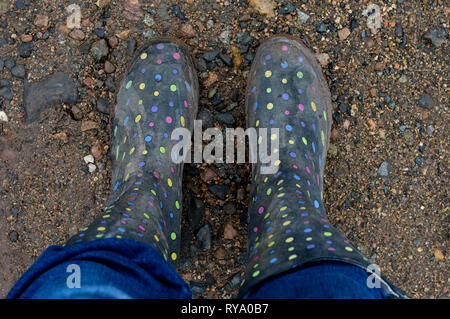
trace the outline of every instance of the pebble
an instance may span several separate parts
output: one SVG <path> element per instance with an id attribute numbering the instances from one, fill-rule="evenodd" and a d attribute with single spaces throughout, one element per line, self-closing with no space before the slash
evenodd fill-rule
<path id="1" fill-rule="evenodd" d="M 21 41 L 27 43 L 32 41 L 33 40 L 33 36 L 29 34 L 22 34 L 21 37 Z"/>
<path id="2" fill-rule="evenodd" d="M 8 122 L 8 118 L 7 114 L 3 111 L 0 111 L 0 121 L 4 122 Z"/>
<path id="3" fill-rule="evenodd" d="M 434 251 L 434 255 L 435 261 L 444 261 L 445 257 L 442 252 L 442 251 L 438 250 L 440 249 L 435 248 Z"/>
<path id="4" fill-rule="evenodd" d="M 15 231 L 13 231 L 9 233 L 9 238 L 11 242 L 17 242 L 18 240 L 18 233 Z"/>
<path id="5" fill-rule="evenodd" d="M 295 6 L 290 2 L 287 3 L 283 5 L 277 10 L 278 14 L 283 15 L 289 14 L 295 10 Z"/>
<path id="6" fill-rule="evenodd" d="M 433 105 L 433 101 L 432 97 L 428 94 L 427 95 L 426 93 L 421 95 L 419 100 L 418 101 L 418 105 L 423 108 L 428 109 L 432 109 Z"/>
<path id="7" fill-rule="evenodd" d="M 32 45 L 29 43 L 21 43 L 21 45 L 19 47 L 19 55 L 24 58 L 28 58 L 31 55 L 32 51 Z"/>
<path id="8" fill-rule="evenodd" d="M 182 20 L 186 20 L 187 19 L 185 15 L 182 12 L 179 6 L 177 5 L 173 5 L 172 8 L 172 13 L 178 18 Z"/>
<path id="9" fill-rule="evenodd" d="M 431 135 L 434 131 L 435 130 L 433 125 L 428 125 L 426 129 L 426 133 L 429 135 Z"/>
<path id="10" fill-rule="evenodd" d="M 84 40 L 85 36 L 84 32 L 78 29 L 75 29 L 69 33 L 69 37 L 73 38 L 71 39 L 80 40 L 78 41 Z"/>
<path id="11" fill-rule="evenodd" d="M 97 102 L 96 107 L 98 111 L 104 114 L 109 114 L 109 101 L 101 97 L 97 99 Z"/>
<path id="12" fill-rule="evenodd" d="M 331 156 L 336 156 L 338 151 L 337 146 L 335 144 L 331 143 L 330 142 L 328 150 L 328 154 L 333 155 Z"/>
<path id="13" fill-rule="evenodd" d="M 39 14 L 38 14 L 35 19 L 34 22 L 35 25 L 39 27 L 46 28 L 48 26 L 49 20 L 48 16 L 43 15 Z"/>
<path id="14" fill-rule="evenodd" d="M 218 121 L 220 123 L 227 124 L 229 125 L 234 124 L 235 120 L 232 114 L 228 113 L 218 113 L 217 115 L 216 113 L 215 120 Z"/>
<path id="15" fill-rule="evenodd" d="M 217 177 L 217 176 L 216 172 L 212 169 L 207 167 L 207 168 L 200 173 L 200 178 L 206 183 L 208 183 Z"/>
<path id="16" fill-rule="evenodd" d="M 305 24 L 308 20 L 310 17 L 309 15 L 297 8 L 296 10 L 297 12 L 297 17 L 298 17 L 297 19 L 299 24 Z"/>
<path id="17" fill-rule="evenodd" d="M 238 236 L 238 233 L 234 228 L 230 220 L 224 227 L 223 238 L 226 239 L 233 239 Z"/>
<path id="18" fill-rule="evenodd" d="M 102 39 L 100 39 L 92 44 L 90 51 L 96 61 L 98 62 L 105 58 L 108 54 L 109 52 L 109 48 L 107 43 L 106 40 Z"/>
<path id="19" fill-rule="evenodd" d="M 435 47 L 439 47 L 443 45 L 446 41 L 446 30 L 444 29 L 430 29 L 424 34 L 424 38 L 430 41 Z"/>
<path id="20" fill-rule="evenodd" d="M 107 87 L 110 92 L 115 92 L 116 86 L 114 77 L 110 76 L 108 76 L 104 83 L 106 87 Z"/>
<path id="21" fill-rule="evenodd" d="M 15 76 L 23 79 L 25 76 L 25 70 L 24 65 L 20 64 L 21 65 L 17 65 L 12 68 L 11 73 Z"/>
<path id="22" fill-rule="evenodd" d="M 226 66 L 231 67 L 233 66 L 233 60 L 229 55 L 225 54 L 220 54 L 219 56 L 221 60 L 225 63 Z"/>
<path id="23" fill-rule="evenodd" d="M 386 162 L 382 162 L 377 171 L 379 177 L 389 177 L 390 173 L 392 169 L 390 163 Z"/>
<path id="24" fill-rule="evenodd" d="M 206 250 L 210 250 L 211 248 L 211 233 L 210 226 L 206 223 L 202 228 L 201 227 L 197 233 L 197 240 L 201 249 Z"/>
<path id="25" fill-rule="evenodd" d="M 13 95 L 11 89 L 7 87 L 1 87 L 0 90 L 0 97 L 2 97 L 6 99 L 7 100 L 11 100 L 13 99 Z"/>
<path id="26" fill-rule="evenodd" d="M 346 27 L 338 31 L 338 36 L 341 41 L 346 40 L 350 34 L 351 33 L 348 27 Z"/>
<path id="27" fill-rule="evenodd" d="M 230 284 L 232 288 L 237 287 L 239 286 L 242 280 L 241 274 L 240 273 L 236 273 L 238 274 L 234 275 L 230 281 Z"/>
<path id="28" fill-rule="evenodd" d="M 136 49 L 137 41 L 133 39 L 128 39 L 126 43 L 127 44 L 126 51 L 129 56 L 133 55 Z"/>
<path id="29" fill-rule="evenodd" d="M 231 31 L 227 30 L 226 30 L 221 33 L 220 32 L 219 39 L 223 44 L 229 45 L 227 44 L 229 44 L 230 34 L 231 36 Z"/>
<path id="30" fill-rule="evenodd" d="M 186 23 L 182 25 L 180 30 L 183 36 L 188 37 L 186 38 L 191 38 L 197 35 L 196 31 L 190 23 Z"/>
<path id="31" fill-rule="evenodd" d="M 402 26 L 398 21 L 395 25 L 395 33 L 396 37 L 401 38 L 403 37 L 403 30 Z"/>
<path id="32" fill-rule="evenodd" d="M 196 282 L 192 282 L 191 280 L 190 284 L 190 288 L 193 293 L 198 294 L 203 294 L 206 290 L 206 284 L 204 283 Z"/>
<path id="33" fill-rule="evenodd" d="M 204 217 L 205 213 L 205 207 L 203 201 L 200 199 L 195 197 L 191 197 L 190 202 L 190 204 L 187 212 L 188 222 L 190 227 L 194 229 L 196 229 L 200 224 L 200 223 Z"/>
<path id="34" fill-rule="evenodd" d="M 213 126 L 213 116 L 211 112 L 207 109 L 206 108 L 202 108 L 199 112 L 197 116 L 197 119 L 202 121 L 202 129 L 204 130 Z"/>
<path id="35" fill-rule="evenodd" d="M 115 72 L 115 67 L 110 61 L 106 60 L 104 64 L 104 69 L 107 74 L 111 74 L 111 73 Z"/>
<path id="36" fill-rule="evenodd" d="M 147 26 L 152 27 L 154 24 L 155 23 L 153 18 L 148 14 L 145 14 L 144 17 L 143 21 Z"/>
<path id="37" fill-rule="evenodd" d="M 207 61 L 207 62 L 211 62 L 214 61 L 217 56 L 218 56 L 219 52 L 216 48 L 215 50 L 207 52 L 203 54 L 203 59 Z"/>
<path id="38" fill-rule="evenodd" d="M 330 56 L 326 53 L 320 53 L 315 55 L 320 64 L 324 67 L 328 65 L 329 63 Z"/>
<path id="39" fill-rule="evenodd" d="M 225 200 L 229 189 L 229 186 L 225 185 L 212 185 L 208 187 L 211 192 L 217 197 L 222 200 Z"/>
<path id="40" fill-rule="evenodd" d="M 7 60 L 6 60 L 4 64 L 7 69 L 12 70 L 12 69 L 16 64 L 16 63 L 13 59 L 9 59 Z"/>
<path id="41" fill-rule="evenodd" d="M 84 160 L 86 164 L 93 163 L 94 163 L 94 156 L 90 154 L 86 156 L 82 159 Z"/>
<path id="42" fill-rule="evenodd" d="M 96 165 L 92 164 L 88 164 L 88 167 L 89 173 L 93 173 L 96 169 Z"/>
<path id="43" fill-rule="evenodd" d="M 236 36 L 236 41 L 240 44 L 244 45 L 249 46 L 253 43 L 253 38 L 247 33 L 242 32 L 238 32 Z"/>
<path id="44" fill-rule="evenodd" d="M 35 121 L 40 117 L 40 113 L 45 109 L 58 103 L 64 103 L 68 104 L 75 103 L 78 99 L 78 91 L 77 86 L 73 79 L 67 74 L 62 72 L 58 72 L 38 82 L 32 83 L 25 83 L 24 94 L 24 104 L 28 123 Z"/>
<path id="45" fill-rule="evenodd" d="M 406 75 L 402 74 L 404 75 L 401 75 L 400 79 L 399 77 L 399 82 L 402 83 L 406 83 L 408 79 Z"/>
<path id="46" fill-rule="evenodd" d="M 425 163 L 425 159 L 422 157 L 419 156 L 415 158 L 415 163 L 418 165 L 423 165 Z"/>
<path id="47" fill-rule="evenodd" d="M 3 60 L 1 58 L 0 61 L 0 70 L 1 72 L 4 66 L 5 65 Z"/>

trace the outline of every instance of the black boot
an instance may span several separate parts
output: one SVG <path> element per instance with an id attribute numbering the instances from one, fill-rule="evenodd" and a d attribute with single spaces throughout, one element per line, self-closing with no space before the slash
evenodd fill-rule
<path id="1" fill-rule="evenodd" d="M 113 136 L 111 144 L 112 166 L 112 192 L 102 215 L 67 242 L 66 246 L 72 245 L 101 238 L 126 238 L 147 243 L 161 253 L 165 259 L 175 265 L 179 252 L 181 216 L 183 163 L 175 164 L 171 158 L 171 150 L 176 141 L 171 140 L 172 129 L 183 127 L 192 130 L 198 107 L 198 82 L 190 54 L 184 45 L 167 39 L 161 39 L 150 42 L 136 56 L 129 70 L 125 75 L 121 83 L 117 98 L 117 103 L 114 107 Z"/>
<path id="2" fill-rule="evenodd" d="M 331 116 L 332 106 L 329 90 L 325 79 L 311 51 L 295 38 L 286 36 L 275 36 L 264 42 L 258 50 L 249 75 L 246 99 L 247 126 L 258 128 L 279 128 L 279 161 L 274 163 L 279 167 L 275 174 L 262 174 L 262 164 L 258 164 L 253 167 L 252 186 L 252 198 L 249 209 L 250 217 L 248 243 L 249 262 L 244 281 L 241 288 L 241 295 L 246 295 L 251 289 L 267 279 L 274 276 L 309 263 L 321 261 L 339 261 L 365 268 L 371 263 L 336 229 L 329 223 L 323 204 L 323 177 L 332 120 Z M 386 293 L 397 297 L 404 296 L 401 292 L 381 278 L 377 278 Z"/>

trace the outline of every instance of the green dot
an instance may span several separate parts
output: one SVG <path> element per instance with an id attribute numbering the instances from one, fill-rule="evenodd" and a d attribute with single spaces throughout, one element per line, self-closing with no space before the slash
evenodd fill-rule
<path id="1" fill-rule="evenodd" d="M 173 83 L 170 87 L 170 90 L 173 92 L 175 92 L 177 89 L 176 85 L 174 84 Z"/>
<path id="2" fill-rule="evenodd" d="M 177 239 L 175 238 L 177 237 L 175 232 L 172 232 L 171 235 L 171 239 L 173 240 Z"/>
<path id="3" fill-rule="evenodd" d="M 296 248 L 293 247 L 290 247 L 289 246 L 288 251 L 292 251 Z"/>
<path id="4" fill-rule="evenodd" d="M 275 243 L 275 241 L 273 241 L 269 243 L 268 246 L 268 247 L 272 247 Z"/>
<path id="5" fill-rule="evenodd" d="M 302 137 L 302 140 L 305 145 L 307 145 L 307 141 L 305 137 Z"/>
<path id="6" fill-rule="evenodd" d="M 332 236 L 332 233 L 330 232 L 324 232 L 324 235 L 328 237 Z"/>
<path id="7" fill-rule="evenodd" d="M 180 207 L 180 205 L 178 201 L 177 202 L 176 200 L 175 205 L 178 210 Z"/>
<path id="8" fill-rule="evenodd" d="M 254 278 L 257 277 L 260 273 L 260 271 L 258 270 L 256 271 L 252 274 L 253 279 Z"/>
<path id="9" fill-rule="evenodd" d="M 273 189 L 269 188 L 266 193 L 268 194 L 266 195 L 270 195 L 272 190 Z"/>
<path id="10" fill-rule="evenodd" d="M 127 89 L 131 87 L 132 83 L 131 79 L 130 81 L 127 82 L 126 87 Z"/>
<path id="11" fill-rule="evenodd" d="M 271 93 L 271 88 L 267 88 L 266 91 L 267 93 Z"/>
<path id="12" fill-rule="evenodd" d="M 160 148 L 160 152 L 164 154 L 166 150 L 165 151 L 165 147 L 161 146 Z"/>
<path id="13" fill-rule="evenodd" d="M 297 77 L 301 79 L 302 77 L 303 79 L 303 74 L 300 70 L 298 73 L 297 71 Z"/>

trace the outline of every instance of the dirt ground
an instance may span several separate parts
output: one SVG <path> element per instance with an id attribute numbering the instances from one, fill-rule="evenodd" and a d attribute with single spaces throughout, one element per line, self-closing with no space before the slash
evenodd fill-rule
<path id="1" fill-rule="evenodd" d="M 449 298 L 449 181 L 448 86 L 450 57 L 447 31 L 450 8 L 443 0 L 374 1 L 381 9 L 382 22 L 375 35 L 366 25 L 368 0 L 300 0 L 294 1 L 248 0 L 138 0 L 74 0 L 10 1 L 0 0 L 0 257 L 0 296 L 4 297 L 15 282 L 49 245 L 61 244 L 94 219 L 107 199 L 110 185 L 109 134 L 110 117 L 106 106 L 114 101 L 115 87 L 136 49 L 148 39 L 167 35 L 182 39 L 193 49 L 201 85 L 201 100 L 202 118 L 221 128 L 228 126 L 215 116 L 220 113 L 230 113 L 234 119 L 233 127 L 245 127 L 244 89 L 253 56 L 260 42 L 272 34 L 287 33 L 298 36 L 318 54 L 331 90 L 335 108 L 332 138 L 325 176 L 325 202 L 330 220 L 367 256 L 380 266 L 384 276 L 414 298 Z M 185 166 L 184 214 L 182 237 L 182 257 L 179 270 L 198 298 L 230 298 L 236 295 L 243 273 L 246 249 L 249 165 L 215 165 L 198 164 Z M 78 91 L 76 103 L 65 100 L 39 111 L 39 119 L 29 124 L 26 98 L 25 83 L 36 83 L 57 72 L 63 72 L 72 78 Z M 79 27 L 69 28 L 67 7 L 72 4 L 79 5 L 81 16 Z M 91 154 L 95 157 L 95 171 L 91 172 L 83 158 Z M 229 186 L 219 190 L 211 185 Z"/>

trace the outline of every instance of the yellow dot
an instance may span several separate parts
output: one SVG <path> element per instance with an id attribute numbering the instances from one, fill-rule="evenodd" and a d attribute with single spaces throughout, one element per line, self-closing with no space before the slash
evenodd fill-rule
<path id="1" fill-rule="evenodd" d="M 100 231 L 104 231 L 105 229 L 105 227 L 98 227 L 97 230 Z"/>
<path id="2" fill-rule="evenodd" d="M 294 239 L 293 237 L 290 237 L 286 239 L 285 242 L 288 243 L 292 242 Z"/>
<path id="3" fill-rule="evenodd" d="M 305 137 L 302 137 L 302 140 L 305 145 L 307 145 L 307 141 Z"/>
<path id="4" fill-rule="evenodd" d="M 275 243 L 275 241 L 271 241 L 268 245 L 268 247 L 272 247 Z"/>
<path id="5" fill-rule="evenodd" d="M 139 100 L 138 103 L 138 104 L 142 105 L 140 104 L 143 104 L 143 100 Z"/>
<path id="6" fill-rule="evenodd" d="M 291 222 L 291 221 L 287 221 L 283 223 L 283 226 L 287 226 L 292 223 Z"/>
<path id="7" fill-rule="evenodd" d="M 290 139 L 288 142 L 290 143 L 288 144 L 292 144 L 291 145 L 295 143 L 294 140 Z"/>
<path id="8" fill-rule="evenodd" d="M 261 144 L 263 138 L 261 137 L 263 136 L 259 136 L 258 139 L 258 144 Z"/>
<path id="9" fill-rule="evenodd" d="M 171 239 L 173 240 L 177 239 L 175 238 L 177 237 L 175 232 L 172 232 L 171 235 Z"/>
<path id="10" fill-rule="evenodd" d="M 325 109 L 323 112 L 325 122 L 326 120 L 327 122 L 327 117 Z"/>
<path id="11" fill-rule="evenodd" d="M 139 87 L 142 91 L 145 87 L 146 86 L 145 83 L 141 83 L 139 86 Z"/>
<path id="12" fill-rule="evenodd" d="M 135 150 L 135 147 L 132 147 L 129 153 L 131 156 Z"/>
<path id="13" fill-rule="evenodd" d="M 175 204 L 176 208 L 179 209 L 180 209 L 180 205 L 178 201 L 176 201 Z"/>
<path id="14" fill-rule="evenodd" d="M 272 191 L 272 190 L 273 189 L 269 188 L 266 193 L 268 194 L 266 195 L 270 195 Z"/>
<path id="15" fill-rule="evenodd" d="M 146 150 L 145 150 L 141 153 L 144 155 L 145 155 L 149 152 Z"/>
<path id="16" fill-rule="evenodd" d="M 287 206 L 284 206 L 280 208 L 280 211 L 285 211 L 287 208 Z"/>
<path id="17" fill-rule="evenodd" d="M 312 239 L 312 237 L 308 237 L 307 236 L 306 241 L 311 241 Z"/>
<path id="18" fill-rule="evenodd" d="M 159 242 L 159 239 L 157 235 L 154 235 L 155 240 L 158 242 Z"/>
<path id="19" fill-rule="evenodd" d="M 316 104 L 313 102 L 311 102 L 311 106 L 313 111 L 316 112 Z"/>
<path id="20" fill-rule="evenodd" d="M 161 146 L 160 148 L 160 152 L 164 154 L 166 150 L 165 151 L 165 147 Z"/>
<path id="21" fill-rule="evenodd" d="M 323 147 L 325 144 L 325 138 L 323 130 L 321 132 L 321 138 Z"/>
<path id="22" fill-rule="evenodd" d="M 275 140 L 277 137 L 277 133 L 276 135 L 275 133 L 271 135 L 271 140 Z"/>
<path id="23" fill-rule="evenodd" d="M 140 114 L 136 116 L 135 121 L 137 124 L 139 122 L 142 116 Z"/>
<path id="24" fill-rule="evenodd" d="M 265 72 L 265 77 L 267 78 L 271 77 L 272 73 L 270 70 L 269 70 Z"/>
<path id="25" fill-rule="evenodd" d="M 177 258 L 177 254 L 176 253 L 172 253 L 171 255 L 171 259 L 174 260 L 178 259 Z"/>
<path id="26" fill-rule="evenodd" d="M 170 188 L 171 187 L 172 187 L 173 184 L 171 179 L 169 177 L 167 181 Z"/>
<path id="27" fill-rule="evenodd" d="M 159 91 L 155 91 L 154 94 L 154 96 L 159 96 Z"/>
<path id="28" fill-rule="evenodd" d="M 273 109 L 273 105 L 274 107 L 273 103 L 268 103 L 267 106 L 268 111 L 269 110 Z"/>
<path id="29" fill-rule="evenodd" d="M 185 119 L 182 115 L 180 121 L 182 126 L 185 127 Z"/>
<path id="30" fill-rule="evenodd" d="M 351 247 L 347 246 L 346 245 L 345 249 L 350 252 L 354 251 L 353 250 Z"/>
<path id="31" fill-rule="evenodd" d="M 298 257 L 296 256 L 298 255 L 294 254 L 290 256 L 289 256 L 288 260 L 292 260 Z"/>
<path id="32" fill-rule="evenodd" d="M 257 120 L 255 126 L 258 127 L 259 125 L 259 120 Z"/>
<path id="33" fill-rule="evenodd" d="M 147 57 L 147 52 L 146 54 L 145 52 L 141 54 L 140 58 L 142 59 L 146 59 Z"/>
<path id="34" fill-rule="evenodd" d="M 286 84 L 287 83 L 287 79 L 285 78 L 283 78 L 282 81 L 283 84 Z"/>

